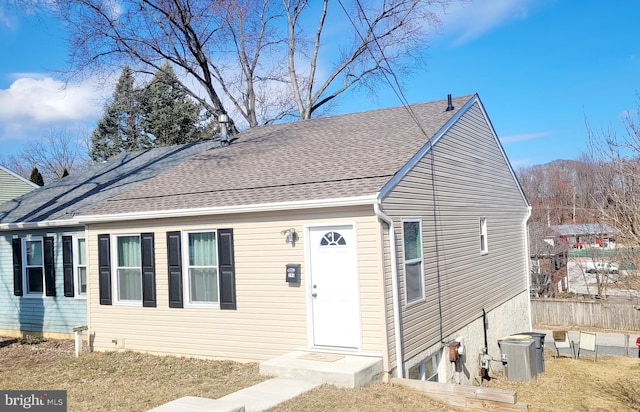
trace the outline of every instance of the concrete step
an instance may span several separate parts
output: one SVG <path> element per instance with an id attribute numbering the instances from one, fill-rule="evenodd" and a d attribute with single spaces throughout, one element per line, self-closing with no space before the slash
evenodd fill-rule
<path id="1" fill-rule="evenodd" d="M 363 387 L 373 383 L 381 381 L 383 372 L 383 365 L 381 357 L 298 351 L 294 351 L 261 363 L 259 372 L 263 375 L 300 379 L 333 385 L 343 388 L 354 388 Z"/>

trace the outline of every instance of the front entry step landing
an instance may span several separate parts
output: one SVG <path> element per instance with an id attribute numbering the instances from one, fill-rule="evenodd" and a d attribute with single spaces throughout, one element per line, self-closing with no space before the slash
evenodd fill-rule
<path id="1" fill-rule="evenodd" d="M 381 357 L 300 351 L 295 351 L 260 363 L 260 371 L 261 375 L 293 378 L 330 384 L 342 388 L 357 388 L 367 386 L 372 383 L 380 382 L 383 374 L 383 363 Z"/>

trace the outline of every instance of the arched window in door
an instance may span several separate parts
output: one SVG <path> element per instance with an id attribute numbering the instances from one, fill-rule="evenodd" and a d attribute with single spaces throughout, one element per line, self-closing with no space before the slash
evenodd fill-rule
<path id="1" fill-rule="evenodd" d="M 321 240 L 320 245 L 323 246 L 343 246 L 347 245 L 345 240 L 340 233 L 336 232 L 327 232 L 323 237 Z"/>

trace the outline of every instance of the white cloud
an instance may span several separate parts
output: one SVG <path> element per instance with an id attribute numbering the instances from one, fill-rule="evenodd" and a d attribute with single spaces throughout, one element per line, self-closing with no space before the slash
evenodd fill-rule
<path id="1" fill-rule="evenodd" d="M 553 131 L 543 131 L 541 132 L 527 133 L 512 135 L 501 137 L 498 139 L 503 143 L 510 143 L 526 141 L 537 139 L 549 136 L 557 133 Z"/>
<path id="2" fill-rule="evenodd" d="M 89 83 L 66 85 L 60 81 L 40 75 L 24 75 L 15 79 L 8 89 L 0 89 L 0 120 L 6 127 L 6 123 L 23 122 L 49 123 L 70 121 L 98 117 L 102 109 L 102 96 L 97 95 L 94 87 Z"/>
<path id="3" fill-rule="evenodd" d="M 450 35 L 455 36 L 454 45 L 458 46 L 468 42 L 495 28 L 514 20 L 526 19 L 531 9 L 540 5 L 541 1 L 527 0 L 492 0 L 490 1 L 482 1 L 460 2 L 453 4 L 442 17 L 442 23 L 443 33 Z"/>

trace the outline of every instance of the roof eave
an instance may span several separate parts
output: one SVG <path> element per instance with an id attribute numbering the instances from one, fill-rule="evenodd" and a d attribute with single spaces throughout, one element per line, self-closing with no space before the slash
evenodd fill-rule
<path id="1" fill-rule="evenodd" d="M 285 202 L 240 205 L 234 206 L 211 207 L 188 209 L 178 209 L 158 211 L 133 212 L 117 214 L 94 215 L 78 216 L 77 220 L 82 224 L 103 223 L 134 220 L 147 220 L 154 219 L 204 216 L 247 213 L 272 212 L 294 210 L 324 208 L 358 206 L 371 205 L 378 203 L 379 193 L 375 194 L 353 197 Z"/>
<path id="2" fill-rule="evenodd" d="M 67 227 L 80 226 L 84 225 L 76 219 L 69 219 L 67 220 L 58 220 L 35 222 L 24 222 L 4 223 L 0 223 L 0 231 L 17 230 L 44 229 L 42 228 L 54 228 Z"/>

